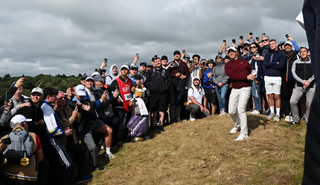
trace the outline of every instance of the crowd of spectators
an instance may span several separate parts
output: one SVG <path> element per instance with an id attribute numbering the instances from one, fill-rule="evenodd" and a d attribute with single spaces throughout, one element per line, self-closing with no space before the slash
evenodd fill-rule
<path id="1" fill-rule="evenodd" d="M 6 95 L 0 97 L 0 138 L 5 139 L 10 132 L 17 127 L 34 134 L 37 155 L 36 168 L 30 166 L 18 172 L 15 167 L 21 165 L 11 163 L 4 159 L 1 174 L 0 182 L 6 184 L 32 183 L 37 184 L 65 184 L 74 180 L 78 183 L 88 182 L 93 179 L 93 174 L 87 174 L 87 159 L 91 159 L 94 167 L 98 170 L 105 171 L 105 166 L 101 165 L 98 157 L 99 149 L 105 150 L 105 159 L 111 159 L 117 157 L 110 151 L 122 146 L 124 142 L 128 142 L 126 122 L 130 116 L 131 100 L 137 88 L 142 85 L 148 89 L 142 97 L 150 114 L 150 132 L 165 132 L 164 125 L 179 124 L 186 120 L 194 121 L 205 117 L 226 116 L 228 112 L 233 120 L 234 126 L 229 133 L 236 133 L 240 130 L 240 135 L 234 140 L 238 141 L 248 138 L 247 111 L 254 115 L 263 114 L 277 122 L 283 118 L 292 125 L 299 124 L 303 118 L 307 127 L 310 105 L 316 90 L 309 51 L 306 47 L 299 47 L 292 37 L 287 35 L 287 40 L 278 42 L 264 34 L 254 40 L 250 32 L 246 40 L 241 36 L 237 44 L 234 39 L 231 46 L 227 46 L 227 41 L 223 42 L 220 50 L 214 59 L 204 59 L 198 54 L 190 55 L 184 51 L 177 50 L 173 52 L 173 60 L 169 62 L 168 57 L 164 55 L 160 58 L 156 54 L 149 63 L 143 61 L 138 64 L 140 54 L 136 54 L 132 63 L 123 64 L 119 67 L 115 64 L 110 66 L 107 74 L 107 60 L 90 76 L 82 75 L 80 83 L 70 87 L 65 92 L 49 87 L 37 87 L 31 90 L 30 100 L 26 101 L 23 96 L 23 77 L 8 87 L 11 96 L 5 101 Z M 8 144 L 0 142 L 1 158 Z M 73 169 L 77 162 L 77 170 Z"/>

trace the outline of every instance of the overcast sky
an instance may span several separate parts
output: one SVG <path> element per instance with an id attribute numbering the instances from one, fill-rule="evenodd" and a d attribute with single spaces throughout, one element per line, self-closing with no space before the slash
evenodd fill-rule
<path id="1" fill-rule="evenodd" d="M 8 73 L 12 76 L 28 75 L 33 76 L 41 73 L 54 75 L 58 74 L 75 75 L 82 73 L 90 74 L 99 67 L 104 58 L 108 58 L 108 68 L 113 64 L 131 63 L 136 53 L 140 53 L 140 60 L 149 62 L 155 54 L 159 56 L 166 55 L 172 60 L 174 50 L 185 50 L 191 56 L 196 53 L 207 59 L 215 57 L 222 44 L 224 38 L 230 46 L 233 38 L 239 39 L 240 34 L 246 38 L 249 32 L 253 32 L 253 37 L 261 36 L 263 32 L 278 41 L 285 40 L 285 34 L 290 34 L 299 46 L 307 46 L 306 36 L 304 31 L 295 20 L 302 8 L 303 1 L 299 0 L 227 0 L 129 0 L 109 0 L 105 1 L 99 0 L 56 0 L 52 1 L 38 0 L 0 0 L 0 77 Z"/>

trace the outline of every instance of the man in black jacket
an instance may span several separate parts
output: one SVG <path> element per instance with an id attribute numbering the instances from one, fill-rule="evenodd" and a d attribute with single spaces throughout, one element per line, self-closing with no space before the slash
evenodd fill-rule
<path id="1" fill-rule="evenodd" d="M 161 131 L 164 131 L 163 126 L 163 124 L 164 114 L 167 109 L 168 105 L 168 91 L 170 87 L 172 82 L 171 77 L 169 72 L 162 67 L 161 62 L 159 57 L 155 57 L 154 59 L 155 67 L 150 71 L 148 73 L 146 80 L 145 85 L 150 91 L 150 99 L 149 97 L 150 105 L 150 112 L 152 112 L 152 125 L 154 126 L 156 125 L 156 121 L 159 111 L 160 117 L 158 125 L 159 126 Z"/>

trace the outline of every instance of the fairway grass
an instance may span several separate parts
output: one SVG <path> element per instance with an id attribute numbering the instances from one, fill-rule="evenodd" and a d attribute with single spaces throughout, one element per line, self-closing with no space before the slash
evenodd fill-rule
<path id="1" fill-rule="evenodd" d="M 196 184 L 301 184 L 303 173 L 304 148 L 306 129 L 303 123 L 299 125 L 290 125 L 285 123 L 283 119 L 279 122 L 268 121 L 263 115 L 248 115 L 249 138 L 243 141 L 234 141 L 240 133 L 230 135 L 229 131 L 234 127 L 230 116 L 227 114 L 223 116 L 213 116 L 192 122 L 187 120 L 180 124 L 175 124 L 165 127 L 166 131 L 160 134 L 156 134 L 152 139 L 136 143 L 125 143 L 118 151 L 114 151 L 117 158 L 111 159 L 110 162 L 102 161 L 106 166 L 106 171 L 93 171 L 94 178 L 90 185 L 107 184 L 115 185 L 120 184 L 175 184 L 179 185 Z M 104 153 L 100 153 L 101 160 Z"/>

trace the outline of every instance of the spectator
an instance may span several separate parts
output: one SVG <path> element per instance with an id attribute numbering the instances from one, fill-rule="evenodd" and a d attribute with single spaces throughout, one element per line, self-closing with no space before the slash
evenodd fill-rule
<path id="1" fill-rule="evenodd" d="M 147 64 L 144 60 L 142 63 L 141 61 L 139 68 L 140 68 L 138 74 L 139 75 L 141 75 L 142 76 L 144 81 L 146 80 L 147 73 L 146 72 L 146 68 Z"/>
<path id="2" fill-rule="evenodd" d="M 153 67 L 153 66 L 150 62 L 148 65 L 147 63 L 146 72 L 147 74 Z"/>
<path id="3" fill-rule="evenodd" d="M 186 109 L 190 114 L 190 121 L 195 121 L 197 117 L 200 118 L 206 117 L 210 116 L 209 110 L 206 108 L 207 104 L 206 96 L 205 94 L 205 90 L 201 87 L 200 83 L 200 79 L 197 77 L 195 77 L 193 83 L 193 85 L 189 88 L 188 93 L 188 104 Z"/>
<path id="4" fill-rule="evenodd" d="M 126 65 L 122 65 L 120 69 L 121 69 L 120 77 L 114 80 L 108 88 L 111 93 L 117 89 L 120 91 L 120 99 L 118 96 L 117 100 L 117 104 L 115 106 L 117 116 L 118 116 L 122 123 L 125 119 L 125 116 L 129 109 L 130 101 L 132 98 L 131 87 L 132 89 L 132 80 L 129 78 L 128 77 L 129 67 Z"/>
<path id="5" fill-rule="evenodd" d="M 230 95 L 229 104 L 229 113 L 232 119 L 234 124 L 234 128 L 229 133 L 236 133 L 240 130 L 242 131 L 235 141 L 239 141 L 248 138 L 248 130 L 247 121 L 246 108 L 250 95 L 251 89 L 249 80 L 253 80 L 254 76 L 251 72 L 252 68 L 246 60 L 242 60 L 238 59 L 236 55 L 237 51 L 235 47 L 230 47 L 228 53 L 230 57 L 231 61 L 225 66 L 225 70 L 226 74 L 230 77 L 232 84 L 232 90 Z"/>
<path id="6" fill-rule="evenodd" d="M 188 87 L 192 86 L 193 80 L 195 77 L 199 77 L 197 78 L 201 79 L 203 78 L 203 74 L 202 69 L 200 65 L 200 56 L 198 54 L 194 54 L 192 57 L 192 62 L 188 62 L 187 64 L 190 72 L 190 76 L 187 79 L 187 85 Z"/>
<path id="7" fill-rule="evenodd" d="M 130 71 L 129 78 L 130 78 L 132 82 L 132 86 L 136 87 L 137 85 L 142 84 L 144 83 L 144 79 L 142 75 L 138 74 L 138 69 L 136 65 L 134 64 L 133 63 L 130 67 Z"/>
<path id="8" fill-rule="evenodd" d="M 285 120 L 287 121 L 291 121 L 292 119 L 293 118 L 289 115 L 290 113 L 290 98 L 292 94 L 293 89 L 295 84 L 295 80 L 292 75 L 292 65 L 295 60 L 297 60 L 297 54 L 293 52 L 292 48 L 293 46 L 291 42 L 289 41 L 287 41 L 284 45 L 285 49 L 284 54 L 285 52 L 285 59 L 284 72 L 282 75 L 281 94 L 282 113 L 285 115 Z"/>
<path id="9" fill-rule="evenodd" d="M 163 55 L 161 58 L 161 63 L 164 68 L 166 68 L 168 65 L 168 59 L 166 55 Z"/>
<path id="10" fill-rule="evenodd" d="M 32 145 L 28 145 L 28 146 L 32 147 L 32 153 L 36 153 L 36 155 L 34 155 L 30 156 L 29 160 L 29 164 L 25 166 L 6 161 L 4 164 L 3 169 L 3 177 L 2 181 L 6 184 L 37 184 L 37 178 L 38 174 L 37 167 L 37 163 L 41 162 L 43 159 L 42 145 L 37 135 L 33 133 L 29 132 L 29 134 L 31 138 Z M 16 115 L 10 120 L 10 125 L 13 131 L 27 131 L 28 133 L 28 125 L 27 123 L 32 120 L 31 119 L 27 119 L 22 115 Z M 2 138 L 2 140 L 8 137 L 8 135 Z"/>
<path id="11" fill-rule="evenodd" d="M 57 95 L 58 95 L 58 91 L 51 87 L 47 87 L 43 89 L 45 100 L 41 100 L 40 108 L 42 109 L 44 121 L 48 132 L 45 133 L 42 141 L 43 151 L 50 165 L 48 175 L 57 174 L 53 176 L 53 184 L 66 184 L 69 176 L 72 164 L 72 161 L 65 147 L 62 142 L 61 137 L 64 136 L 68 136 L 72 135 L 72 131 L 69 127 L 63 130 L 59 121 L 58 117 L 55 113 L 53 108 L 54 108 L 53 104 L 55 104 Z M 58 167 L 57 173 L 53 173 L 56 167 Z M 49 177 L 46 182 L 49 183 L 50 179 Z"/>
<path id="12" fill-rule="evenodd" d="M 292 113 L 293 118 L 292 122 L 289 123 L 293 125 L 298 124 L 300 120 L 298 108 L 297 103 L 303 95 L 304 94 L 306 94 L 306 106 L 305 125 L 307 125 L 308 121 L 311 103 L 315 94 L 316 90 L 315 78 L 312 70 L 311 61 L 308 57 L 307 54 L 307 48 L 303 47 L 300 49 L 300 53 L 301 59 L 299 59 L 295 60 L 292 66 L 292 74 L 296 82 L 292 95 L 290 99 L 290 105 Z"/>
<path id="13" fill-rule="evenodd" d="M 100 74 L 104 79 L 106 76 L 106 70 L 103 68 L 107 67 L 107 60 L 105 59 L 101 64 L 98 70 L 97 69 L 95 70 L 96 72 L 95 71 L 93 75 L 92 73 L 92 77 L 93 77 L 98 74 Z"/>
<path id="14" fill-rule="evenodd" d="M 158 126 L 160 131 L 164 131 L 163 124 L 164 116 L 168 106 L 168 92 L 172 83 L 171 77 L 169 72 L 163 67 L 161 63 L 160 58 L 156 57 L 154 60 L 155 64 L 155 68 L 154 68 L 148 73 L 145 85 L 150 91 L 150 99 L 149 97 L 150 105 L 150 111 L 152 114 L 152 123 L 153 127 Z M 156 125 L 156 120 L 158 116 L 158 111 L 160 116 L 158 125 L 157 123 Z"/>
<path id="15" fill-rule="evenodd" d="M 254 104 L 255 110 L 252 111 L 251 114 L 260 114 L 261 110 L 262 112 L 261 101 L 260 89 L 262 78 L 263 62 L 258 60 L 254 60 L 260 56 L 259 52 L 258 52 L 260 48 L 258 44 L 256 43 L 252 43 L 250 47 L 251 51 L 251 58 L 249 61 L 250 64 L 253 69 L 253 72 L 255 76 L 255 78 L 252 82 L 251 87 L 252 91 L 252 95 Z"/>
<path id="16" fill-rule="evenodd" d="M 85 85 L 85 81 L 87 77 L 86 73 L 85 75 L 84 73 L 81 77 L 81 81 L 80 79 L 81 84 Z"/>
<path id="17" fill-rule="evenodd" d="M 68 106 L 72 105 L 72 99 L 74 98 L 75 94 L 75 86 L 77 85 L 73 85 L 69 87 L 68 86 L 68 90 L 67 88 L 65 99 L 67 107 Z"/>
<path id="18" fill-rule="evenodd" d="M 285 61 L 285 55 L 277 49 L 277 44 L 276 40 L 272 39 L 270 42 L 270 48 L 268 52 L 264 57 L 264 61 L 263 63 L 265 67 L 265 78 L 264 76 L 266 92 L 268 96 L 268 100 L 269 108 L 271 112 L 268 116 L 267 118 L 270 119 L 274 118 L 274 121 L 279 122 L 280 120 L 280 111 L 281 101 L 280 97 L 281 91 L 281 83 L 282 79 L 281 78 L 284 65 Z M 276 106 L 276 113 L 275 115 L 274 106 Z M 275 97 L 275 102 L 274 100 Z"/>
<path id="19" fill-rule="evenodd" d="M 77 183 L 83 183 L 92 181 L 93 177 L 93 175 L 88 175 L 90 176 L 85 175 L 86 173 L 87 165 L 87 161 L 86 154 L 87 148 L 80 144 L 75 132 L 72 136 L 68 138 L 64 136 L 61 139 L 63 143 L 66 147 L 70 156 L 70 157 L 73 161 L 75 158 L 75 156 L 78 160 L 78 171 L 77 169 L 78 174 L 76 179 Z M 78 114 L 78 110 L 77 107 L 73 110 L 69 107 L 66 104 L 65 97 L 63 92 L 59 92 L 57 96 L 57 98 L 56 105 L 54 109 L 56 114 L 59 118 L 62 128 L 63 129 L 70 127 L 71 129 L 75 131 L 73 127 L 74 122 L 79 122 L 81 118 L 80 114 Z M 69 175 L 72 177 L 68 179 L 72 179 L 73 175 Z M 72 167 L 72 174 L 73 172 L 74 171 Z"/>
<path id="20" fill-rule="evenodd" d="M 216 89 L 216 83 L 215 85 L 213 80 L 214 74 L 214 62 L 211 58 L 208 63 L 208 69 L 205 71 L 203 81 L 204 93 L 206 98 L 206 102 L 210 103 L 211 111 L 211 115 L 214 115 L 216 111 L 216 106 L 215 108 L 216 102 L 216 92 L 215 87 Z M 193 82 L 193 86 L 194 84 L 196 82 Z M 198 78 L 199 80 L 199 77 Z M 206 104 L 205 105 L 206 107 Z"/>
<path id="21" fill-rule="evenodd" d="M 181 57 L 180 51 L 176 51 L 172 54 L 174 55 L 174 60 L 169 64 L 170 66 L 169 70 L 173 83 L 173 84 L 170 89 L 170 121 L 172 122 L 181 123 L 180 116 L 181 111 L 182 99 L 177 99 L 181 97 L 181 93 L 185 91 L 186 83 L 186 81 L 190 74 L 189 70 L 186 63 L 185 63 L 180 60 L 180 55 Z"/>
<path id="22" fill-rule="evenodd" d="M 216 59 L 216 65 L 213 69 L 213 81 L 216 85 L 216 89 L 215 87 L 217 98 L 218 98 L 220 113 L 220 115 L 224 115 L 226 110 L 226 95 L 228 90 L 229 84 L 229 78 L 225 72 L 225 66 L 226 64 L 222 62 L 222 58 L 221 55 L 217 55 L 215 59 Z"/>
<path id="23" fill-rule="evenodd" d="M 99 99 L 103 97 L 104 101 L 103 100 L 100 107 L 97 111 L 99 116 L 100 121 L 101 120 L 110 127 L 111 127 L 113 131 L 112 138 L 112 145 L 114 146 L 121 145 L 120 143 L 125 134 L 127 130 L 127 129 L 126 125 L 122 123 L 120 119 L 114 115 L 113 108 L 112 104 L 115 103 L 117 99 L 120 94 L 119 90 L 117 89 L 112 93 L 107 91 L 109 90 L 103 85 L 103 79 L 101 76 L 97 75 L 94 79 L 95 85 L 95 95 L 96 99 Z M 105 147 L 109 148 L 110 146 L 105 145 Z"/>
<path id="24" fill-rule="evenodd" d="M 116 64 L 114 64 L 110 66 L 109 71 L 109 75 L 106 76 L 105 84 L 108 85 L 110 85 L 113 81 L 114 80 L 117 78 L 118 78 L 119 74 L 118 73 L 118 68 Z"/>

